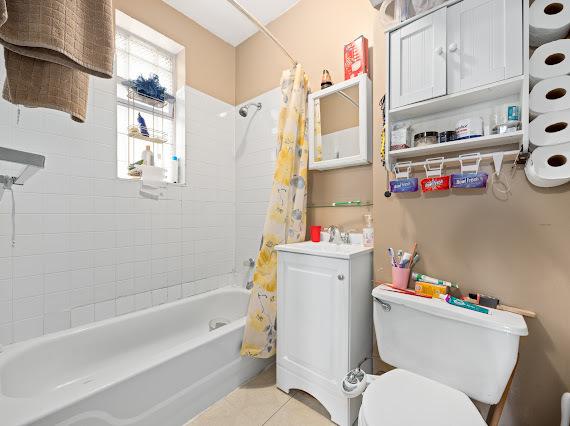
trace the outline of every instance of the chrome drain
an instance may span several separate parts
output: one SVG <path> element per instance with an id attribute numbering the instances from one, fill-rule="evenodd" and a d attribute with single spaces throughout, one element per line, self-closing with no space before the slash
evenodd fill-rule
<path id="1" fill-rule="evenodd" d="M 230 323 L 231 322 L 227 319 L 223 318 L 215 318 L 209 321 L 209 330 L 212 331 L 219 328 L 224 326 Z"/>

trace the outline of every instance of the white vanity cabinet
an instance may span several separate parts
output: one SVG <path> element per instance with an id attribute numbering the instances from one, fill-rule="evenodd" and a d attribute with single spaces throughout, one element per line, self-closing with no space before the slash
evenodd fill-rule
<path id="1" fill-rule="evenodd" d="M 348 371 L 356 367 L 366 357 L 372 354 L 372 304 L 371 300 L 372 278 L 372 249 L 360 246 L 305 242 L 301 243 L 278 246 L 277 311 L 277 386 L 288 393 L 292 389 L 299 389 L 309 393 L 321 402 L 331 415 L 332 421 L 343 426 L 351 426 L 357 417 L 361 398 L 348 399 L 341 391 L 342 380 Z"/>
<path id="2" fill-rule="evenodd" d="M 452 94 L 523 74 L 523 64 L 522 23 L 523 19 L 522 0 L 464 0 L 441 7 L 390 32 L 390 67 L 390 108 L 396 108 L 447 94 Z"/>

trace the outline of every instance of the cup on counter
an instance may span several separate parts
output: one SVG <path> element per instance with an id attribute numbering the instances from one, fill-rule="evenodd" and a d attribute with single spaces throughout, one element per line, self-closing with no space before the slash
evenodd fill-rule
<path id="1" fill-rule="evenodd" d="M 407 289 L 410 278 L 410 274 L 411 270 L 410 268 L 401 268 L 396 266 L 392 266 L 392 286 L 399 289 Z"/>
<path id="2" fill-rule="evenodd" d="M 320 226 L 311 226 L 310 229 L 310 233 L 311 241 L 314 242 L 320 242 L 321 240 L 321 233 L 322 227 Z"/>

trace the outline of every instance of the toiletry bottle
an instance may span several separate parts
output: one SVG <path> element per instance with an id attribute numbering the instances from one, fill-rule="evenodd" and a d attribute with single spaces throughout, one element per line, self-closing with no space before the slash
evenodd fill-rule
<path id="1" fill-rule="evenodd" d="M 150 148 L 150 145 L 147 145 L 145 149 L 142 153 L 141 155 L 142 159 L 144 165 L 150 166 L 154 166 L 154 158 L 153 153 Z"/>
<path id="2" fill-rule="evenodd" d="M 321 83 L 321 89 L 324 89 L 328 87 L 332 86 L 332 78 L 328 70 L 324 69 L 323 71 Z"/>
<path id="3" fill-rule="evenodd" d="M 364 215 L 365 225 L 363 229 L 363 245 L 366 247 L 373 247 L 374 245 L 374 230 L 372 226 L 372 215 L 370 214 L 366 214 Z"/>
<path id="4" fill-rule="evenodd" d="M 179 162 L 178 158 L 175 154 L 171 159 L 170 166 L 170 174 L 171 182 L 174 183 L 178 183 L 179 179 Z"/>

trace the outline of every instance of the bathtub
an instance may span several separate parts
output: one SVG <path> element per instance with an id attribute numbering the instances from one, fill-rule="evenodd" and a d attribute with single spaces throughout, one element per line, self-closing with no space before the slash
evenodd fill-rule
<path id="1" fill-rule="evenodd" d="M 242 358 L 239 354 L 250 291 L 236 287 L 227 287 L 179 301 L 42 337 L 6 347 L 0 355 L 0 426 L 27 425 L 150 425 L 182 425 L 203 410 L 264 369 L 272 361 Z M 210 331 L 209 324 L 215 317 L 229 320 L 228 324 Z"/>

